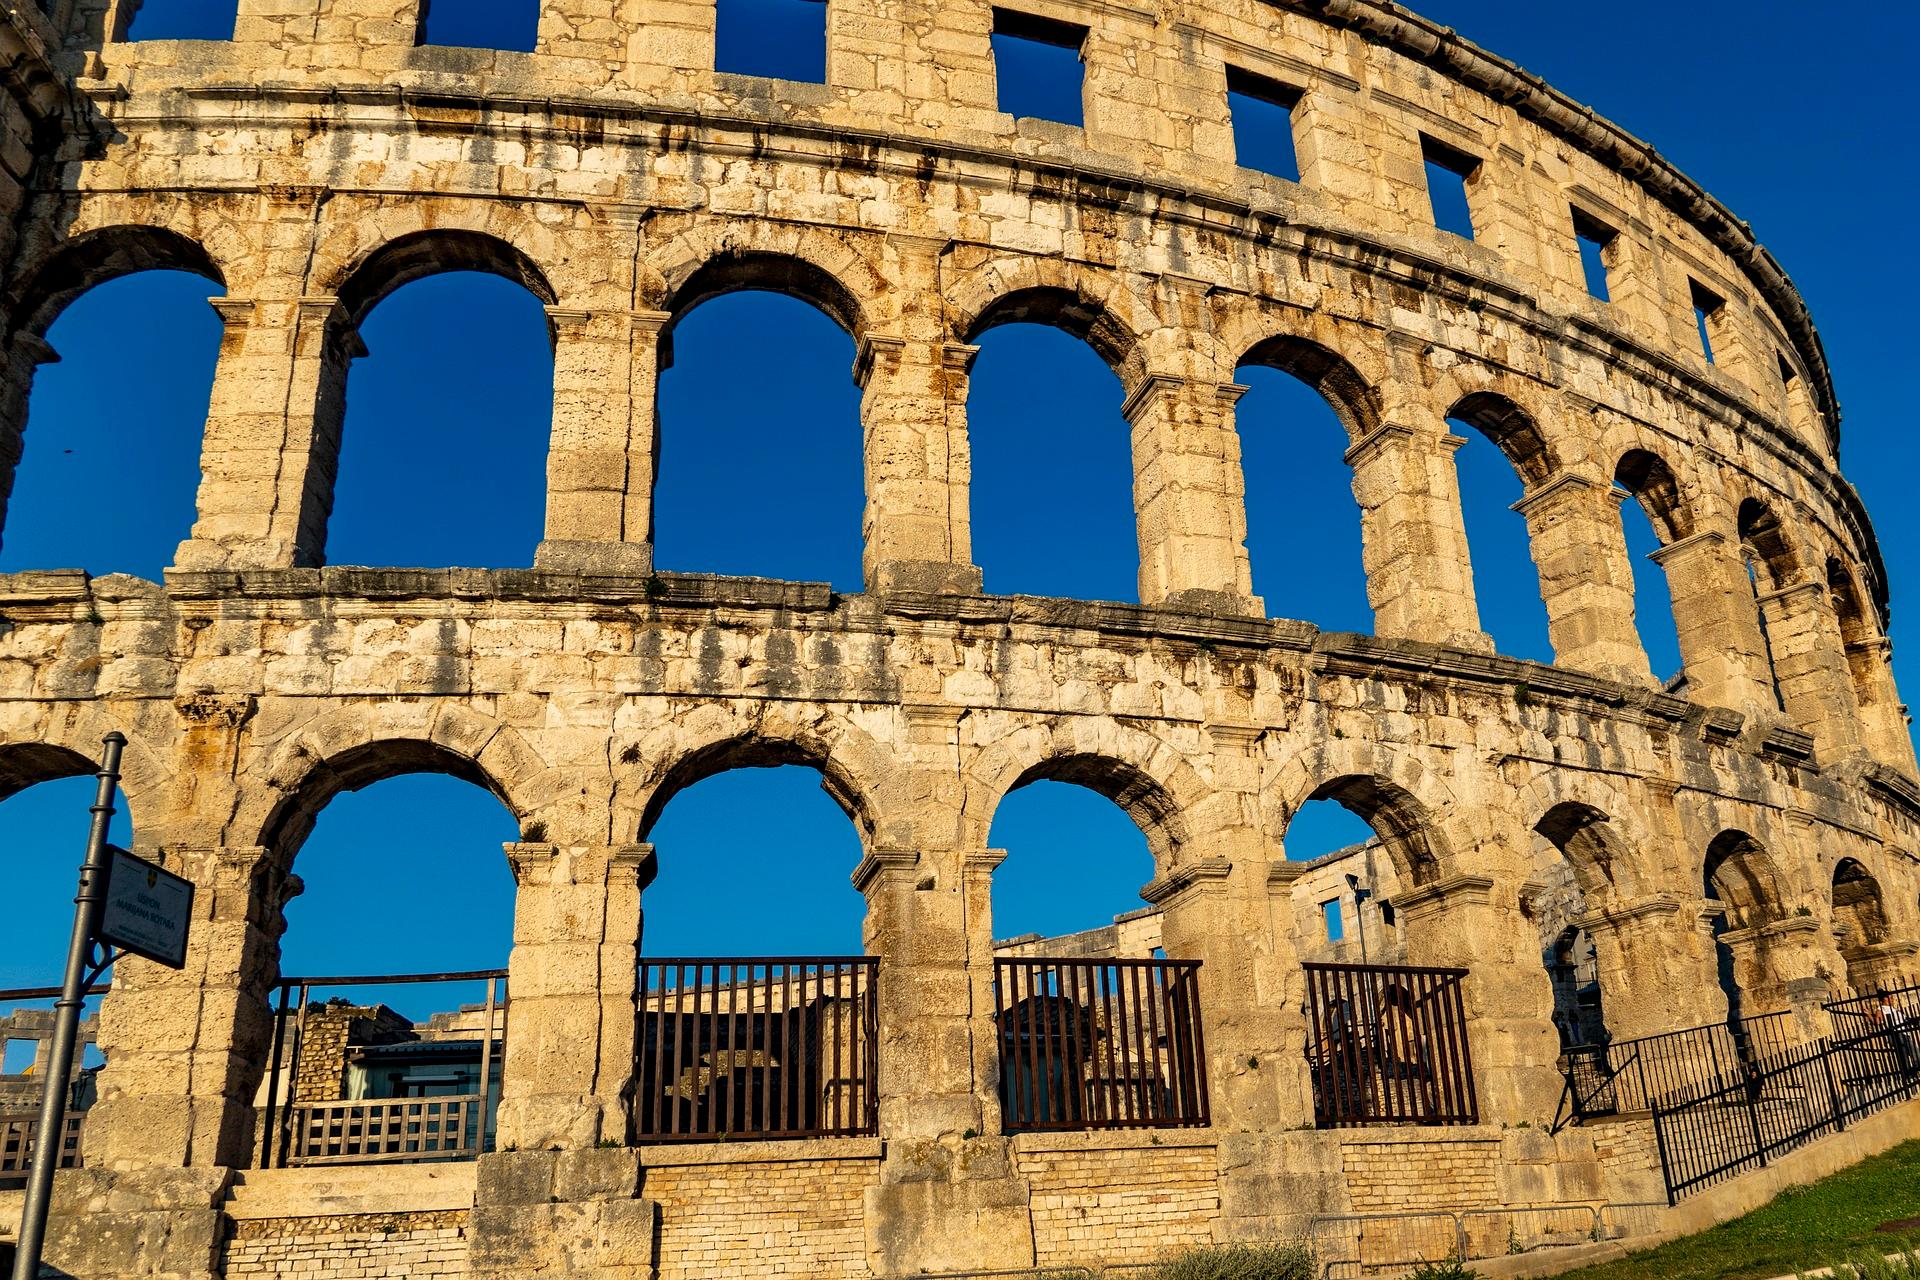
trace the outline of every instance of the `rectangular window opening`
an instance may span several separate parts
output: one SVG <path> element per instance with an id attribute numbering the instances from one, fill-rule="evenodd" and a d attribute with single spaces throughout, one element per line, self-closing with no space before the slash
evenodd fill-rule
<path id="1" fill-rule="evenodd" d="M 536 0 L 422 0 L 418 43 L 423 46 L 459 47 L 521 52 L 534 52 L 537 41 L 540 3 Z"/>
<path id="2" fill-rule="evenodd" d="M 1587 290 L 1591 296 L 1600 301 L 1610 301 L 1608 270 L 1613 258 L 1618 233 L 1612 228 L 1576 207 L 1572 210 L 1573 224 Z"/>
<path id="3" fill-rule="evenodd" d="M 1320 903 L 1327 939 L 1334 942 L 1341 941 L 1344 936 L 1344 924 L 1341 899 L 1336 898 Z"/>
<path id="4" fill-rule="evenodd" d="M 1300 179 L 1293 132 L 1292 113 L 1302 96 L 1300 91 L 1266 77 L 1228 65 L 1226 72 L 1228 101 L 1238 165 L 1297 183 Z"/>
<path id="5" fill-rule="evenodd" d="M 1084 124 L 1082 48 L 1088 31 L 1083 27 L 1012 10 L 993 9 L 992 48 L 999 110 L 1013 116 L 1043 119 L 1079 127 Z"/>
<path id="6" fill-rule="evenodd" d="M 718 72 L 809 83 L 826 83 L 827 0 L 717 0 L 715 43 L 715 68 Z"/>
<path id="7" fill-rule="evenodd" d="M 194 40 L 227 41 L 232 39 L 238 8 L 237 0 L 143 0 L 134 10 L 126 31 L 128 42 L 154 40 Z M 42 6 L 42 12 L 53 12 L 52 6 Z"/>
<path id="8" fill-rule="evenodd" d="M 1792 364 L 1784 352 L 1776 352 L 1779 375 L 1783 388 L 1791 390 L 1797 379 L 1797 374 Z"/>
<path id="9" fill-rule="evenodd" d="M 1467 191 L 1468 184 L 1475 176 L 1481 163 L 1479 159 L 1444 142 L 1421 134 L 1422 150 L 1431 208 L 1435 227 L 1471 240 L 1475 237 Z"/>
<path id="10" fill-rule="evenodd" d="M 1689 284 L 1696 325 L 1697 334 L 1706 362 L 1711 365 L 1716 362 L 1713 338 L 1723 318 L 1724 299 L 1691 278 Z"/>
<path id="11" fill-rule="evenodd" d="M 0 1051 L 0 1075 L 24 1075 L 34 1066 L 39 1042 L 31 1039 L 7 1039 Z"/>

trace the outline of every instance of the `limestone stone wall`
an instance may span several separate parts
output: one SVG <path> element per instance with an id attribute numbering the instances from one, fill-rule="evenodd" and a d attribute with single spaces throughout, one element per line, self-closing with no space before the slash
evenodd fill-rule
<path id="1" fill-rule="evenodd" d="M 1152 1135 L 1129 1134 L 1116 1141 L 1093 1143 L 1032 1136 L 1016 1143 L 1016 1168 L 1029 1185 L 1035 1260 L 1038 1267 L 1153 1261 L 1212 1241 L 1220 1207 L 1219 1158 L 1215 1143 L 1178 1134 Z"/>
<path id="2" fill-rule="evenodd" d="M 804 1276 L 827 1280 L 868 1275 L 864 1204 L 866 1188 L 877 1180 L 878 1158 L 812 1159 L 796 1153 L 793 1159 L 715 1160 L 649 1164 L 640 1190 L 659 1207 L 658 1280 L 705 1280 L 709 1277 L 737 1276 L 753 1280 L 763 1277 Z"/>
<path id="3" fill-rule="evenodd" d="M 436 1280 L 468 1276 L 465 1211 L 453 1211 L 244 1220 L 234 1224 L 224 1242 L 220 1274 L 230 1280 L 253 1277 L 271 1280 L 311 1277 L 315 1280 Z"/>

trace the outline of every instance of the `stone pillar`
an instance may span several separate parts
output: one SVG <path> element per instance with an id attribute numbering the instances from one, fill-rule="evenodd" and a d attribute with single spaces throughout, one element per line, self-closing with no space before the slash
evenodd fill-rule
<path id="1" fill-rule="evenodd" d="M 999 1133 L 997 1030 L 992 1021 L 991 875 L 1004 852 L 922 854 L 907 850 L 874 850 L 857 867 L 853 882 L 868 900 L 864 945 L 879 958 L 880 1130 L 886 1148 L 878 1185 L 867 1188 L 865 1205 L 868 1263 L 876 1275 L 906 1275 L 932 1269 L 1015 1269 L 1033 1266 L 1035 1257 L 1026 1183 L 1014 1173 L 1011 1141 Z"/>
<path id="2" fill-rule="evenodd" d="M 1467 1031 L 1482 1123 L 1543 1125 L 1550 1121 L 1563 1083 L 1554 1066 L 1560 1040 L 1550 1018 L 1550 982 L 1540 962 L 1538 938 L 1530 922 L 1509 906 L 1495 907 L 1493 879 L 1457 873 L 1398 894 L 1393 904 L 1400 915 L 1410 964 L 1464 967 Z"/>
<path id="3" fill-rule="evenodd" d="M 1767 636 L 1782 702 L 1795 725 L 1812 736 L 1823 758 L 1863 753 L 1865 746 L 1843 639 L 1830 595 L 1823 582 L 1808 580 L 1759 597 L 1759 606 L 1767 625 Z"/>
<path id="4" fill-rule="evenodd" d="M 1858 994 L 1880 989 L 1893 989 L 1911 983 L 1916 965 L 1916 957 L 1920 955 L 1920 940 L 1907 938 L 1847 947 L 1841 953 L 1846 965 L 1846 984 Z"/>
<path id="5" fill-rule="evenodd" d="M 1163 374 L 1148 374 L 1130 389 L 1121 411 L 1132 427 L 1134 498 L 1140 550 L 1139 597 L 1141 604 L 1223 614 L 1261 616 L 1264 606 L 1252 593 L 1240 451 L 1231 408 L 1246 388 Z"/>
<path id="6" fill-rule="evenodd" d="M 356 332 L 340 318 L 337 300 L 330 297 L 266 300 L 212 299 L 226 326 L 212 388 L 202 451 L 196 523 L 176 554 L 176 565 L 190 569 L 309 566 L 324 563 L 326 524 L 331 511 L 349 362 L 366 351 Z"/>
<path id="7" fill-rule="evenodd" d="M 1689 699 L 1703 704 L 1724 707 L 1769 720 L 1778 718 L 1750 585 L 1736 548 L 1719 531 L 1706 531 L 1672 542 L 1650 554 L 1667 574 Z"/>
<path id="8" fill-rule="evenodd" d="M 496 1143 L 498 1149 L 590 1149 L 601 1141 L 626 1142 L 634 1057 L 641 892 L 655 872 L 651 845 L 608 846 L 508 843 L 505 847 L 516 881 L 513 948 L 509 962 L 507 1035 Z"/>
<path id="9" fill-rule="evenodd" d="M 1527 522 L 1532 557 L 1538 569 L 1555 663 L 1624 682 L 1646 685 L 1654 682 L 1650 665 L 1634 624 L 1635 607 L 1632 574 L 1618 508 L 1626 492 L 1574 472 L 1562 472 L 1524 495 L 1513 507 Z"/>
<path id="10" fill-rule="evenodd" d="M 1388 423 L 1376 427 L 1346 450 L 1345 459 L 1353 470 L 1353 491 L 1362 511 L 1363 555 L 1376 635 L 1454 645 L 1486 652 L 1492 649 L 1491 639 L 1480 629 L 1452 452 L 1466 441 L 1451 433 Z"/>
<path id="11" fill-rule="evenodd" d="M 544 537 L 534 556 L 537 569 L 598 574 L 646 575 L 652 571 L 652 492 L 657 469 L 657 382 L 661 367 L 662 331 L 672 318 L 665 312 L 588 311 L 546 307 L 554 339 L 554 389 Z"/>
<path id="12" fill-rule="evenodd" d="M 1698 927 L 1700 902 L 1662 893 L 1606 902 L 1573 921 L 1593 940 L 1598 965 L 1603 1017 L 1611 1040 L 1619 1041 L 1725 1021 L 1725 1000 L 1716 982 L 1712 938 Z"/>
<path id="13" fill-rule="evenodd" d="M 248 1166 L 257 1155 L 254 1102 L 271 1050 L 270 990 L 277 976 L 278 940 L 285 927 L 281 907 L 300 888 L 298 878 L 278 871 L 262 847 L 173 848 L 155 858 L 196 884 L 185 967 L 177 971 L 129 956 L 116 963 L 111 993 L 102 1001 L 98 1043 L 109 1064 L 99 1075 L 99 1099 L 89 1115 L 85 1140 L 88 1166 L 123 1172 L 165 1166 Z"/>
<path id="14" fill-rule="evenodd" d="M 1833 998 L 1832 979 L 1845 973 L 1844 963 L 1816 917 L 1804 914 L 1722 933 L 1718 939 L 1732 954 L 1735 980 L 1743 999 L 1739 1013 L 1743 1018 L 1786 1010 L 1793 1013 L 1797 1036 L 1805 1042 L 1831 1033 L 1830 1019 L 1821 1006 Z"/>
<path id="15" fill-rule="evenodd" d="M 978 347 L 940 341 L 937 336 L 908 338 L 869 334 L 862 338 L 855 365 L 855 382 L 860 386 L 866 495 L 863 522 L 863 573 L 870 591 L 899 590 L 967 594 L 980 592 L 983 576 L 971 560 L 969 502 L 970 469 L 965 424 L 966 378 Z"/>
<path id="16" fill-rule="evenodd" d="M 1891 664 L 1891 641 L 1884 636 L 1875 635 L 1847 645 L 1847 657 L 1852 669 L 1860 716 L 1862 737 L 1868 754 L 1875 760 L 1904 772 L 1910 777 L 1920 776 L 1908 719 L 1893 680 Z"/>
<path id="17" fill-rule="evenodd" d="M 29 334 L 21 333 L 13 337 L 0 362 L 0 528 L 4 528 L 6 510 L 22 455 L 32 383 L 39 365 L 58 362 L 58 354 L 42 340 Z"/>

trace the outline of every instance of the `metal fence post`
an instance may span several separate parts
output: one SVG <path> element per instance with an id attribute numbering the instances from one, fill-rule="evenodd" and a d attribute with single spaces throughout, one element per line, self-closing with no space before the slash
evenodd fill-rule
<path id="1" fill-rule="evenodd" d="M 1844 1130 L 1846 1123 L 1834 1073 L 1831 1055 L 1832 1051 L 1831 1040 L 1822 1040 L 1820 1047 L 1822 1060 L 1828 1085 L 1835 1131 Z"/>

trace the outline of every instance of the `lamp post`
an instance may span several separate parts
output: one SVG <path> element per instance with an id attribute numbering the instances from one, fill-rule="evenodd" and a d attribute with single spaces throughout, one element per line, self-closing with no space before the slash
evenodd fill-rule
<path id="1" fill-rule="evenodd" d="M 1363 965 L 1368 963 L 1364 907 L 1364 902 L 1372 897 L 1372 891 L 1361 886 L 1357 874 L 1348 873 L 1345 878 L 1354 898 L 1356 921 L 1358 926 Z"/>

